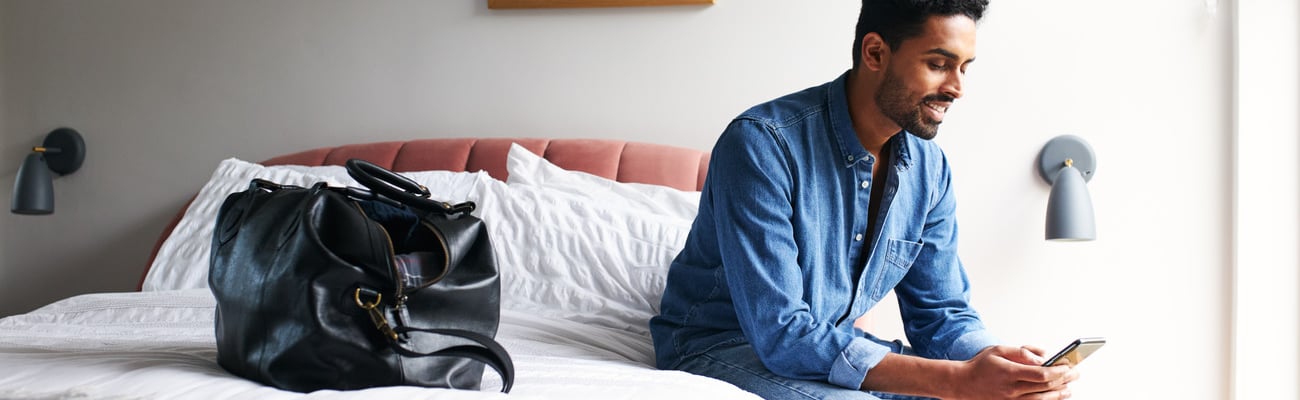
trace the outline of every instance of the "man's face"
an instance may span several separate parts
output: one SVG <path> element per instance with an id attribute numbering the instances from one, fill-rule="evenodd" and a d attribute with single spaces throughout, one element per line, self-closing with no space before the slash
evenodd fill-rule
<path id="1" fill-rule="evenodd" d="M 935 16 L 928 20 L 921 35 L 904 41 L 893 51 L 885 70 L 881 85 L 875 99 L 883 114 L 902 128 L 918 137 L 928 140 L 934 138 L 946 112 L 956 98 L 960 98 L 962 94 L 961 88 L 967 66 L 974 60 L 975 42 L 975 22 L 966 16 Z"/>

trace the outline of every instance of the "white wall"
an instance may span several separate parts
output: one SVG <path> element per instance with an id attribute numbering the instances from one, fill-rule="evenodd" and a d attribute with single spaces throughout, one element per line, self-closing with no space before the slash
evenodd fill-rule
<path id="1" fill-rule="evenodd" d="M 1294 0 L 1244 0 L 1237 4 L 1238 21 L 1235 45 L 1235 112 L 1236 116 L 1234 226 L 1234 277 L 1233 396 L 1238 399 L 1295 399 L 1300 397 L 1300 296 L 1300 221 L 1300 115 L 1300 8 Z"/>
<path id="2" fill-rule="evenodd" d="M 974 282 L 975 303 L 1003 339 L 1055 348 L 1078 336 L 1106 336 L 1110 342 L 1081 368 L 1085 379 L 1075 386 L 1076 398 L 1227 398 L 1226 378 L 1230 277 L 1231 124 L 1230 119 L 1230 14 L 1221 9 L 1211 14 L 1204 1 L 996 1 L 980 30 L 979 59 L 972 67 L 965 102 L 960 101 L 940 137 L 956 169 L 963 256 Z M 1089 141 L 1097 153 L 1098 169 L 1089 185 L 1097 215 L 1098 241 L 1082 243 L 1052 243 L 1041 240 L 1048 187 L 1035 174 L 1032 161 L 1045 141 L 1059 134 L 1076 134 Z"/>
<path id="3" fill-rule="evenodd" d="M 254 160 L 300 149 L 362 141 L 465 136 L 610 137 L 708 149 L 730 117 L 757 102 L 832 79 L 847 67 L 858 1 L 721 0 L 709 7 L 487 11 L 484 1 L 101 1 L 0 1 L 3 121 L 0 186 L 9 187 L 22 154 L 52 128 L 66 124 L 84 132 L 90 149 L 83 171 L 57 180 L 57 214 L 45 217 L 0 216 L 0 314 L 12 314 L 74 293 L 132 289 L 157 233 L 222 158 L 233 156 Z M 1084 365 L 1075 399 L 1218 399 L 1228 397 L 1231 249 L 1232 44 L 1228 6 L 1208 13 L 1205 0 L 1124 1 L 1004 0 L 995 2 L 980 29 L 978 61 L 969 70 L 966 95 L 953 109 L 939 136 L 956 170 L 963 256 L 975 286 L 975 303 L 998 334 L 1010 342 L 1057 348 L 1077 336 L 1107 336 L 1111 342 Z M 1031 167 L 1041 144 L 1059 134 L 1078 134 L 1093 144 L 1100 165 L 1090 187 L 1098 219 L 1099 241 L 1085 243 L 1046 243 L 1041 238 L 1048 189 Z M 891 330 L 887 317 L 876 316 L 883 331 Z"/>
<path id="4" fill-rule="evenodd" d="M 8 17 L 2 31 L 7 83 L 4 134 L 9 144 L 0 161 L 0 185 L 9 186 L 22 155 L 51 129 L 64 124 L 81 130 L 90 146 L 83 170 L 56 181 L 57 213 L 46 217 L 0 216 L 3 231 L 11 235 L 0 258 L 0 314 L 19 312 L 76 292 L 133 289 L 158 232 L 223 158 L 233 156 L 255 160 L 302 149 L 361 141 L 395 140 L 435 136 L 533 136 L 641 139 L 707 150 L 728 119 L 755 102 L 832 78 L 847 64 L 854 15 L 849 3 L 734 2 L 713 7 L 507 11 L 487 10 L 485 1 L 127 1 L 7 1 L 0 3 Z"/>

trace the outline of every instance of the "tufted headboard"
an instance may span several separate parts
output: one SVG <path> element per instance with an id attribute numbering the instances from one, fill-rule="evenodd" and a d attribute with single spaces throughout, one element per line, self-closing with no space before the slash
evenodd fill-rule
<path id="1" fill-rule="evenodd" d="M 461 171 L 484 171 L 502 182 L 507 179 L 506 160 L 511 144 L 517 143 L 564 169 L 581 171 L 622 182 L 656 184 L 689 191 L 698 191 L 702 187 L 709 161 L 709 153 L 698 150 L 648 143 L 600 139 L 492 138 L 451 138 L 367 143 L 320 148 L 274 157 L 260 163 L 264 165 L 342 165 L 350 158 L 361 158 L 397 172 L 436 170 Z M 155 244 L 140 280 L 141 284 L 162 245 L 186 212 L 183 207 L 165 228 Z"/>
<path id="2" fill-rule="evenodd" d="M 517 143 L 564 169 L 582 171 L 618 181 L 655 184 L 691 191 L 698 191 L 702 186 L 709 158 L 708 153 L 697 150 L 647 143 L 594 139 L 462 139 L 435 139 L 357 144 L 315 149 L 271 158 L 261 164 L 268 165 L 341 165 L 349 158 L 361 158 L 398 172 L 433 170 L 468 171 L 485 171 L 495 178 L 503 181 L 507 179 L 506 158 L 511 143 Z"/>

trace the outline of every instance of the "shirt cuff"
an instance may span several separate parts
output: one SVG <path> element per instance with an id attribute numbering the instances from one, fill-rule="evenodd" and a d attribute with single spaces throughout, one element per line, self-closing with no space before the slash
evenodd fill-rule
<path id="1" fill-rule="evenodd" d="M 859 390 L 866 377 L 867 371 L 877 365 L 891 351 L 889 347 L 863 338 L 858 337 L 851 340 L 849 344 L 839 355 L 832 364 L 828 379 L 830 383 L 855 390 Z"/>
<path id="2" fill-rule="evenodd" d="M 986 330 L 976 330 L 978 331 L 969 332 L 959 337 L 950 347 L 946 358 L 950 360 L 969 360 L 985 348 L 996 345 L 1000 342 Z"/>

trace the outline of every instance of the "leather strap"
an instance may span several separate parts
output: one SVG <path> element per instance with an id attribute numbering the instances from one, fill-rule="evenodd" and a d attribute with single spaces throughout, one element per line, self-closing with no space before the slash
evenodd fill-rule
<path id="1" fill-rule="evenodd" d="M 426 329 L 406 327 L 398 327 L 393 330 L 399 334 L 411 332 L 422 332 L 446 335 L 463 338 L 474 342 L 480 346 L 464 345 L 451 347 L 429 353 L 420 353 L 403 347 L 395 341 L 389 341 L 392 348 L 399 354 L 410 357 L 440 357 L 444 356 L 469 358 L 483 363 L 491 367 L 501 376 L 503 384 L 501 392 L 507 393 L 511 390 L 515 373 L 513 363 L 506 350 L 492 338 L 469 331 L 450 329 Z"/>

